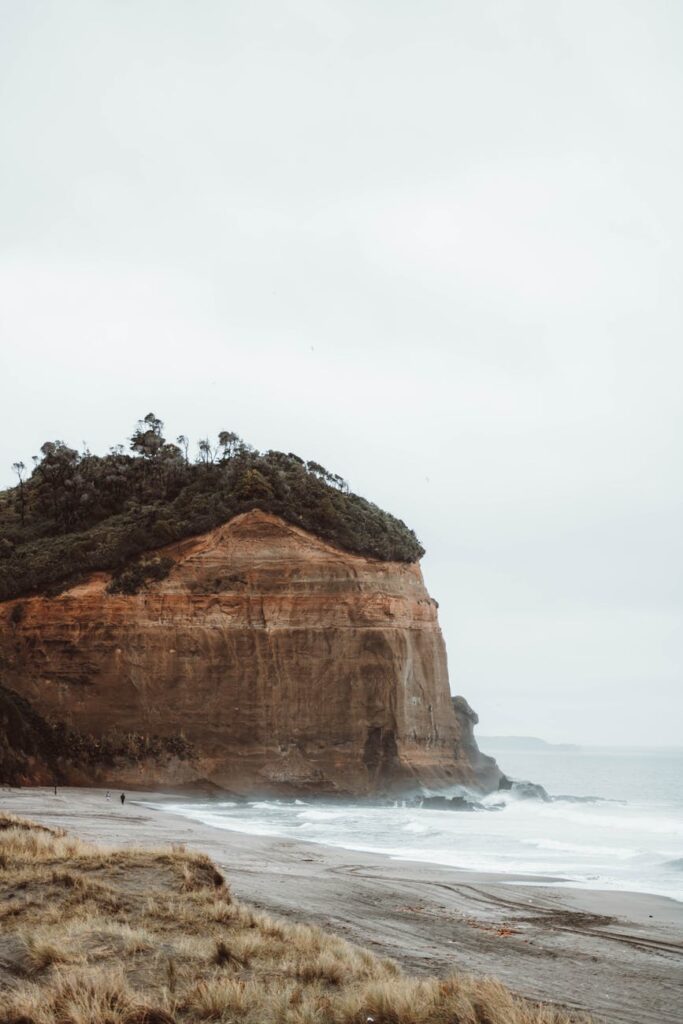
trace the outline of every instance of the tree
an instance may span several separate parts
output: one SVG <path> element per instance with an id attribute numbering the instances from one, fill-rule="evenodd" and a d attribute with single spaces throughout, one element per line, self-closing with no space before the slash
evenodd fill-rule
<path id="1" fill-rule="evenodd" d="M 189 449 L 189 440 L 187 436 L 181 434 L 176 438 L 176 442 L 183 452 L 185 464 L 187 467 L 189 464 L 189 457 L 188 453 Z"/>
<path id="2" fill-rule="evenodd" d="M 80 487 L 81 479 L 78 475 L 80 456 L 77 450 L 69 448 L 62 440 L 45 442 L 41 447 L 42 458 L 33 474 L 37 484 L 37 490 L 39 502 L 51 504 L 54 519 L 66 531 L 72 523 L 80 496 Z"/>
<path id="3" fill-rule="evenodd" d="M 314 461 L 308 461 L 306 464 L 306 469 L 311 473 L 324 482 L 336 485 L 336 480 L 341 479 L 332 474 L 321 465 Z"/>
<path id="4" fill-rule="evenodd" d="M 12 468 L 18 477 L 19 485 L 19 495 L 20 517 L 22 527 L 24 526 L 25 518 L 25 504 L 24 481 L 24 476 L 26 467 L 22 460 L 12 464 Z"/>
<path id="5" fill-rule="evenodd" d="M 217 450 L 213 448 L 209 439 L 207 438 L 203 438 L 198 441 L 199 457 L 199 461 L 208 466 L 214 463 L 215 457 Z"/>
<path id="6" fill-rule="evenodd" d="M 349 486 L 347 482 L 340 476 L 336 474 L 330 474 L 329 481 L 343 493 L 348 494 L 349 492 Z"/>
<path id="7" fill-rule="evenodd" d="M 236 433 L 229 431 L 221 431 L 218 436 L 219 446 L 221 450 L 222 459 L 225 460 L 232 458 L 237 452 L 243 443 L 240 438 Z"/>
<path id="8" fill-rule="evenodd" d="M 138 421 L 137 428 L 130 440 L 130 449 L 148 459 L 154 459 L 159 453 L 165 443 L 165 439 L 162 435 L 163 422 L 151 412 L 142 419 Z"/>

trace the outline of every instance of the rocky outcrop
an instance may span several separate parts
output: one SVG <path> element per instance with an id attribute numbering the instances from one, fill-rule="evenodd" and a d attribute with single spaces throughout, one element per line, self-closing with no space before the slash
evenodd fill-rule
<path id="1" fill-rule="evenodd" d="M 497 767 L 495 759 L 482 753 L 479 749 L 474 734 L 474 726 L 478 724 L 479 719 L 477 714 L 471 707 L 465 698 L 459 695 L 452 697 L 452 706 L 458 722 L 458 729 L 460 737 L 459 744 L 461 756 L 467 760 L 475 774 L 479 777 L 485 779 L 497 780 L 499 786 L 504 777 Z"/>
<path id="2" fill-rule="evenodd" d="M 481 789 L 496 788 L 500 774 L 493 762 L 472 757 L 477 748 L 451 704 L 445 650 L 434 603 L 425 589 L 418 565 L 380 561 L 345 552 L 270 514 L 252 510 L 218 528 L 156 552 L 173 563 L 165 579 L 148 582 L 139 594 L 110 594 L 108 574 L 98 574 L 54 598 L 39 596 L 0 603 L 0 680 L 21 696 L 42 716 L 82 735 L 155 736 L 190 752 L 181 757 L 124 759 L 95 767 L 95 781 L 123 785 L 187 785 L 202 780 L 238 792 L 361 794 L 436 789 L 459 783 Z"/>

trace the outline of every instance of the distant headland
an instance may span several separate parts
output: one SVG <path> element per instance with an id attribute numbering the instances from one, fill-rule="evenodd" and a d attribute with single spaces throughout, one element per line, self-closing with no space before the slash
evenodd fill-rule
<path id="1" fill-rule="evenodd" d="M 492 748 L 499 750 L 522 750 L 531 751 L 554 750 L 577 750 L 581 749 L 580 745 L 564 743 L 552 743 L 536 737 L 522 736 L 478 736 L 478 742 L 483 749 Z"/>

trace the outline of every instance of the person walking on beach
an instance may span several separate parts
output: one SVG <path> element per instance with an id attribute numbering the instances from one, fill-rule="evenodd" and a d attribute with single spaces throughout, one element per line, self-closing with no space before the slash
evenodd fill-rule
<path id="1" fill-rule="evenodd" d="M 125 793 L 121 793 L 120 798 L 121 804 L 124 805 L 126 797 L 125 798 Z"/>
<path id="2" fill-rule="evenodd" d="M 106 800 L 109 801 L 110 801 L 111 797 L 110 791 L 107 790 L 106 793 Z"/>

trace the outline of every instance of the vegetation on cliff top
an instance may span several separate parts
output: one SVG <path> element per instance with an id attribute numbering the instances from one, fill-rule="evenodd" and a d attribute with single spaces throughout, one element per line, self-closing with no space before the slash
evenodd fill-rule
<path id="1" fill-rule="evenodd" d="M 189 457 L 189 440 L 181 434 L 173 444 L 163 437 L 163 422 L 150 412 L 137 426 L 127 450 L 117 444 L 104 457 L 77 451 L 61 441 L 45 442 L 30 472 L 22 461 L 14 464 L 18 485 L 0 493 L 0 601 L 43 589 L 52 593 L 90 572 L 104 570 L 120 573 L 144 552 L 209 530 L 246 511 L 257 508 L 275 514 L 351 552 L 385 560 L 414 562 L 424 553 L 415 535 L 404 523 L 348 489 L 343 479 L 316 463 L 279 451 L 258 452 L 232 432 L 222 431 L 215 444 L 208 439 L 199 440 L 196 460 Z"/>
<path id="2" fill-rule="evenodd" d="M 250 1024 L 473 1024 L 568 1024 L 577 1019 L 554 1007 L 525 1001 L 494 980 L 472 978 L 460 973 L 443 978 L 409 976 L 393 963 L 320 928 L 271 917 L 235 900 L 223 876 L 206 856 L 177 847 L 161 850 L 96 848 L 64 833 L 7 814 L 0 814 L 0 1020 L 13 1024 L 181 1024 L 204 1021 Z"/>

